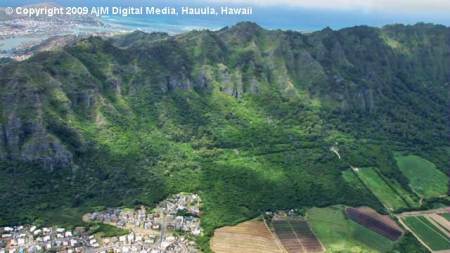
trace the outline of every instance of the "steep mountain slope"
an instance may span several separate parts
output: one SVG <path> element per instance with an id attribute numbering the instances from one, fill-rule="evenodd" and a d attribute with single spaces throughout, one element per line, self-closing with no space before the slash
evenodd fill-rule
<path id="1" fill-rule="evenodd" d="M 67 222 L 61 212 L 77 213 L 98 206 L 152 204 L 172 192 L 199 191 L 205 201 L 203 221 L 207 234 L 215 227 L 240 221 L 266 210 L 341 203 L 356 205 L 364 204 L 383 209 L 371 193 L 362 194 L 342 179 L 341 171 L 348 168 L 348 164 L 379 167 L 381 172 L 408 187 L 407 179 L 397 170 L 392 150 L 411 150 L 429 158 L 443 170 L 448 162 L 448 86 L 450 78 L 450 28 L 423 24 L 412 26 L 395 25 L 382 28 L 357 27 L 334 31 L 329 29 L 309 34 L 286 31 L 267 31 L 252 23 L 241 23 L 218 31 L 195 31 L 176 36 L 136 32 L 108 40 L 95 37 L 81 40 L 60 50 L 41 53 L 24 62 L 13 62 L 0 65 L 1 129 L 0 149 L 1 167 L 0 184 L 2 189 L 0 223 L 20 221 L 52 216 L 51 222 Z M 328 148 L 337 142 L 344 159 L 339 160 Z"/>

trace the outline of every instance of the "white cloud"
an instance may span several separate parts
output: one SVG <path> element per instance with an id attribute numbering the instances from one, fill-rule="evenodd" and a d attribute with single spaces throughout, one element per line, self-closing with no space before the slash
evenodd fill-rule
<path id="1" fill-rule="evenodd" d="M 210 2 L 236 4 L 271 6 L 282 6 L 280 5 L 320 9 L 349 10 L 376 11 L 412 12 L 443 11 L 450 11 L 450 0 L 210 0 Z"/>

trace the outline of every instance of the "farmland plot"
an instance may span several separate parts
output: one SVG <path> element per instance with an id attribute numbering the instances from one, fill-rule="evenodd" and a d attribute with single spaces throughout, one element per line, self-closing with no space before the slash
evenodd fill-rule
<path id="1" fill-rule="evenodd" d="M 409 216 L 407 217 L 403 217 L 402 219 L 404 223 L 423 244 L 433 251 L 446 250 L 450 250 L 450 238 L 442 231 L 423 216 Z"/>
<path id="2" fill-rule="evenodd" d="M 295 233 L 298 237 L 301 243 L 307 252 L 322 252 L 324 251 L 323 247 L 320 242 L 315 235 L 314 235 L 306 221 L 294 220 L 290 220 L 292 221 L 289 221 Z"/>
<path id="3" fill-rule="evenodd" d="M 394 188 L 387 183 L 377 172 L 375 168 L 360 168 L 357 174 L 366 185 L 373 193 L 388 209 L 393 210 L 404 208 L 410 206 L 405 200 L 405 199 L 398 195 Z"/>
<path id="4" fill-rule="evenodd" d="M 350 253 L 373 253 L 388 252 L 392 249 L 394 242 L 379 234 L 345 217 L 344 211 L 345 207 L 341 206 L 331 206 L 333 207 L 321 208 L 312 208 L 307 211 L 306 218 L 316 236 L 318 237 L 325 247 L 327 253 L 343 252 Z"/>
<path id="5" fill-rule="evenodd" d="M 377 212 L 370 208 L 366 208 L 346 208 L 345 211 L 348 217 L 354 221 L 379 234 L 393 241 L 397 240 L 403 235 L 403 231 L 389 216 L 383 215 L 378 214 Z"/>
<path id="6" fill-rule="evenodd" d="M 448 233 L 450 233 L 450 221 L 449 221 L 445 218 L 442 216 L 438 214 L 430 214 L 426 216 L 433 224 L 437 224 L 438 227 L 442 229 L 446 232 L 448 237 L 450 237 Z"/>
<path id="7" fill-rule="evenodd" d="M 322 245 L 315 235 L 314 235 L 306 221 L 298 219 L 286 218 L 287 219 L 273 220 L 272 225 L 278 237 L 285 248 L 287 252 L 292 253 L 313 253 L 324 252 L 324 249 Z"/>
<path id="8" fill-rule="evenodd" d="M 441 171 L 437 169 L 435 165 L 431 162 L 418 156 L 412 155 L 404 155 L 396 154 L 395 157 L 398 166 L 402 173 L 409 179 L 411 188 L 420 196 L 426 198 L 437 197 L 446 195 L 448 191 L 448 177 Z"/>
<path id="9" fill-rule="evenodd" d="M 287 221 L 283 220 L 279 220 L 277 221 L 273 221 L 272 224 L 273 227 L 277 236 L 288 253 L 301 253 L 306 252 L 302 245 L 295 234 L 290 225 Z"/>
<path id="10" fill-rule="evenodd" d="M 450 213 L 442 213 L 444 214 L 440 214 L 440 215 L 449 221 L 450 221 Z"/>
<path id="11" fill-rule="evenodd" d="M 286 253 L 277 242 L 274 236 L 271 232 L 265 225 L 263 221 L 254 220 L 241 223 L 235 226 L 224 227 L 216 230 L 212 239 L 211 240 L 211 249 L 216 253 Z"/>

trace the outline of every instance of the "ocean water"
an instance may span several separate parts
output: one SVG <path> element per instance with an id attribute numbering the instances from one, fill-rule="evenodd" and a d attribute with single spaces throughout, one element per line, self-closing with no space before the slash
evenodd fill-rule
<path id="1" fill-rule="evenodd" d="M 0 50 L 9 50 L 12 48 L 18 47 L 19 46 L 24 43 L 36 41 L 40 41 L 40 39 L 36 37 L 14 37 L 16 38 L 11 38 L 0 40 Z"/>

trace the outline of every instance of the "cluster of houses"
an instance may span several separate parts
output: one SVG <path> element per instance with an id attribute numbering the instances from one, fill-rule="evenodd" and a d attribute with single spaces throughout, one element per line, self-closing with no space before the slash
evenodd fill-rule
<path id="1" fill-rule="evenodd" d="M 193 253 L 198 251 L 194 242 L 189 240 L 184 236 L 177 236 L 171 235 L 167 236 L 161 241 L 157 235 L 148 235 L 138 234 L 131 232 L 130 234 L 122 236 L 107 238 L 102 239 L 102 245 L 93 252 L 102 253 L 132 253 L 130 252 L 142 253 Z"/>
<path id="2" fill-rule="evenodd" d="M 154 210 L 149 210 L 144 207 L 133 209 L 116 208 L 94 213 L 86 214 L 86 221 L 95 222 L 100 222 L 126 229 L 130 232 L 125 235 L 103 238 L 88 234 L 83 227 L 78 227 L 72 230 L 56 227 L 38 227 L 30 225 L 0 228 L 0 253 L 28 253 L 49 252 L 82 253 L 129 253 L 184 253 L 199 252 L 193 238 L 202 234 L 199 221 L 201 200 L 197 194 L 179 193 L 161 202 Z"/>
<path id="3" fill-rule="evenodd" d="M 138 252 L 143 253 L 148 252 L 152 253 L 173 252 L 198 252 L 195 243 L 191 238 L 194 236 L 199 236 L 202 232 L 200 225 L 200 207 L 201 201 L 199 196 L 195 194 L 180 193 L 172 196 L 160 203 L 157 207 L 150 211 L 143 207 L 136 209 L 124 209 L 120 208 L 108 209 L 104 211 L 87 214 L 88 221 L 101 222 L 129 230 L 131 234 L 108 238 L 104 238 L 98 252 Z"/>
<path id="4" fill-rule="evenodd" d="M 0 232 L 1 236 L 0 241 L 0 253 L 10 252 L 9 253 L 19 252 L 17 253 L 26 252 L 50 252 L 50 251 L 71 253 L 80 252 L 85 252 L 86 247 L 94 247 L 99 245 L 94 237 L 85 233 L 83 228 L 77 228 L 73 231 L 55 227 L 47 227 L 39 228 L 35 226 L 16 226 L 14 227 L 4 227 L 0 228 Z"/>

